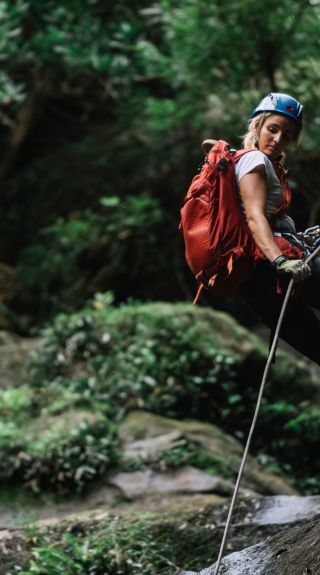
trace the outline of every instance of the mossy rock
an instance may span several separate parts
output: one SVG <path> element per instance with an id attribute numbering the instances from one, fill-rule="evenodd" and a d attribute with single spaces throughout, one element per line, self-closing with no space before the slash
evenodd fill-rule
<path id="1" fill-rule="evenodd" d="M 254 404 L 267 355 L 267 348 L 264 342 L 241 326 L 227 314 L 186 304 L 161 303 L 125 305 L 115 308 L 97 299 L 92 306 L 76 314 L 58 316 L 54 324 L 44 332 L 43 344 L 30 367 L 30 382 L 37 387 L 47 387 L 50 383 L 93 400 L 97 400 L 102 408 L 115 404 L 123 409 L 144 408 L 173 417 L 191 417 L 229 423 L 234 414 L 241 415 L 242 426 L 247 425 L 249 411 Z M 290 385 L 291 401 L 315 400 L 320 403 L 319 387 L 312 384 L 311 375 L 302 362 L 283 352 L 279 352 L 276 366 L 272 366 L 266 397 L 276 392 L 278 397 L 287 397 L 287 390 Z"/>
<path id="2" fill-rule="evenodd" d="M 34 526 L 32 539 L 28 537 L 28 551 L 32 559 L 25 561 L 25 554 L 20 562 L 19 554 L 15 553 L 15 564 L 19 567 L 11 571 L 11 575 L 30 575 L 35 572 L 53 574 L 76 573 L 80 575 L 91 573 L 107 573 L 113 575 L 164 575 L 181 573 L 186 568 L 195 574 L 217 559 L 228 509 L 227 505 L 201 507 L 185 510 L 174 510 L 143 513 L 129 511 L 114 514 L 97 510 L 95 514 L 88 513 L 61 521 L 50 527 Z M 229 533 L 225 555 L 230 554 L 227 560 L 231 564 L 234 555 L 229 553 L 257 544 L 267 553 L 276 573 L 280 557 L 283 573 L 287 573 L 286 568 L 286 557 L 293 573 L 302 573 L 312 556 L 312 565 L 318 565 L 319 557 L 316 544 L 319 522 L 308 522 L 309 515 L 300 518 L 299 524 L 262 525 L 258 527 L 254 520 L 254 509 L 259 509 L 260 499 L 249 503 L 246 499 L 238 501 L 234 511 L 235 520 Z M 246 563 L 245 556 L 250 557 L 250 548 L 243 552 L 244 562 L 239 557 L 240 565 L 248 567 L 238 572 L 250 573 L 250 563 Z M 309 536 L 306 546 L 304 536 L 313 534 L 313 538 Z M 268 506 L 268 498 L 261 502 Z M 268 535 L 274 535 L 271 540 Z"/>
<path id="3" fill-rule="evenodd" d="M 23 575 L 31 575 L 34 565 L 40 573 L 71 573 L 76 572 L 80 575 L 86 575 L 90 572 L 105 572 L 106 568 L 108 575 L 166 575 L 177 572 L 187 565 L 195 569 L 202 568 L 204 559 L 208 565 L 217 552 L 221 537 L 221 529 L 215 529 L 225 511 L 219 509 L 214 520 L 210 511 L 202 508 L 197 511 L 183 511 L 159 514 L 154 512 L 108 515 L 101 513 L 98 519 L 89 516 L 71 521 L 64 521 L 52 528 L 42 528 L 37 531 L 33 531 L 35 544 L 29 540 L 28 550 L 31 556 L 29 560 L 19 561 L 19 556 L 15 554 L 15 564 L 19 569 L 12 569 L 12 575 L 17 575 L 22 571 Z"/>
<path id="4" fill-rule="evenodd" d="M 203 470 L 212 475 L 218 476 L 225 481 L 225 493 L 228 493 L 227 485 L 232 492 L 234 482 L 237 476 L 243 453 L 243 447 L 240 442 L 214 425 L 197 421 L 183 421 L 166 418 L 142 411 L 136 411 L 129 414 L 127 418 L 120 424 L 118 433 L 120 440 L 120 464 L 123 471 L 127 470 L 127 484 L 129 491 L 134 477 L 134 471 L 151 469 L 162 473 L 181 468 L 181 476 L 185 467 L 186 474 L 186 486 L 192 492 L 190 481 L 190 471 L 188 465 Z M 280 472 L 272 473 L 261 466 L 250 454 L 247 459 L 246 468 L 242 483 L 246 487 L 258 493 L 267 494 L 283 494 L 292 495 L 297 493 L 293 486 L 281 476 Z M 217 487 L 217 493 L 223 493 L 223 488 L 220 483 Z M 179 478 L 179 488 L 182 490 L 183 478 Z M 120 479 L 125 482 L 125 476 L 123 472 Z M 174 477 L 172 481 L 174 490 Z"/>
<path id="5" fill-rule="evenodd" d="M 18 441 L 25 424 L 31 430 L 31 420 L 40 421 L 43 413 L 51 417 L 82 410 L 102 416 L 118 425 L 128 412 L 138 408 L 175 419 L 191 419 L 213 423 L 224 431 L 244 442 L 251 422 L 267 353 L 266 345 L 225 313 L 186 304 L 172 304 L 161 302 L 146 304 L 129 304 L 114 308 L 108 295 L 99 294 L 85 309 L 69 315 L 60 315 L 41 335 L 41 344 L 30 360 L 28 374 L 24 388 L 4 400 L 4 394 L 0 398 L 0 410 L 4 416 L 5 427 L 0 434 L 0 444 L 7 445 L 6 458 L 16 457 L 18 444 L 22 453 L 29 452 L 24 438 L 12 448 L 9 438 L 15 436 Z M 276 365 L 270 371 L 255 437 L 255 449 L 270 462 L 270 455 L 283 463 L 294 477 L 295 473 L 303 483 L 307 475 L 310 488 L 316 491 L 319 468 L 317 455 L 319 431 L 319 386 L 313 382 L 309 371 L 302 362 L 283 352 L 279 352 Z M 101 430 L 95 436 L 94 443 L 102 441 Z M 24 465 L 20 461 L 15 477 Z M 221 466 L 223 462 L 214 461 L 212 465 Z M 15 464 L 9 464 L 10 473 Z M 179 451 L 179 457 L 187 455 Z"/>

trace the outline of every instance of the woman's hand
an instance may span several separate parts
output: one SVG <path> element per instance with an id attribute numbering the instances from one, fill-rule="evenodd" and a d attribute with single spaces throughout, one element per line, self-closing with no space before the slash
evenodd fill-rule
<path id="1" fill-rule="evenodd" d="M 288 277 L 288 276 L 296 282 L 303 281 L 311 276 L 311 270 L 308 264 L 301 259 L 288 259 L 285 255 L 281 255 L 272 262 L 272 265 L 280 275 Z"/>

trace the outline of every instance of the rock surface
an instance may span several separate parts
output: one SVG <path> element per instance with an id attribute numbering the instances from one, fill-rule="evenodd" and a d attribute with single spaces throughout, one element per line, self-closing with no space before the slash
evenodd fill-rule
<path id="1" fill-rule="evenodd" d="M 232 553 L 225 558 L 221 563 L 219 571 L 219 575 L 319 575 L 320 571 L 320 551 L 319 547 L 320 529 L 320 521 L 316 521 L 278 534 L 265 541 L 239 552 Z M 179 575 L 215 575 L 215 563 L 209 567 L 199 572 L 183 572 Z"/>
<path id="2" fill-rule="evenodd" d="M 320 496 L 290 496 L 280 495 L 280 496 L 260 498 L 252 501 L 252 519 L 256 525 L 281 525 L 300 522 L 301 521 L 312 521 L 316 519 L 320 519 Z"/>
<path id="3" fill-rule="evenodd" d="M 27 550 L 27 536 L 23 533 L 14 533 L 7 529 L 0 530 L 0 575 L 10 575 L 10 569 L 19 562 L 21 564 L 29 558 L 30 554 Z"/>
<path id="4" fill-rule="evenodd" d="M 114 514 L 118 516 L 137 516 L 137 520 L 144 521 L 145 512 L 152 511 L 160 525 L 167 513 L 175 534 L 179 534 L 192 546 L 195 539 L 207 537 L 204 554 L 194 553 L 200 561 L 196 565 L 179 563 L 180 568 L 202 569 L 191 574 L 213 575 L 215 566 L 205 567 L 217 557 L 234 482 L 243 453 L 243 445 L 214 425 L 193 421 L 174 420 L 141 411 L 136 411 L 129 414 L 119 427 L 122 450 L 120 469 L 132 466 L 132 471 L 118 472 L 99 484 L 93 492 L 63 503 L 40 503 L 14 511 L 2 501 L 0 508 L 0 575 L 7 575 L 14 564 L 22 565 L 28 554 L 30 535 L 23 526 L 32 524 L 49 531 L 53 527 L 62 533 L 74 524 L 89 524 L 106 521 Z M 230 530 L 225 556 L 218 575 L 319 575 L 320 496 L 299 497 L 296 491 L 284 478 L 266 471 L 253 457 L 249 456 Z M 38 345 L 36 341 L 0 332 L 0 386 L 5 388 L 20 385 L 24 377 L 26 356 Z M 175 469 L 166 466 L 164 454 L 174 454 L 185 447 L 189 441 L 199 449 L 213 455 L 218 463 L 225 466 L 229 474 L 220 474 L 188 464 L 180 465 Z M 34 435 L 52 433 L 57 423 L 62 434 L 84 419 L 91 423 L 96 421 L 97 415 L 74 409 L 61 417 L 42 415 L 33 430 Z M 232 346 L 249 346 L 247 332 L 240 333 L 236 344 L 232 343 L 233 331 L 223 323 L 217 333 Z"/>
<path id="5" fill-rule="evenodd" d="M 240 501 L 236 507 L 227 540 L 227 548 L 238 547 L 244 542 L 251 529 L 258 543 L 242 550 L 232 553 L 225 552 L 219 571 L 219 575 L 320 575 L 320 547 L 318 542 L 320 533 L 320 496 L 299 497 L 291 496 L 275 496 L 244 500 Z M 200 571 L 183 571 L 178 575 L 215 575 L 216 562 Z M 213 513 L 210 521 L 215 521 Z M 222 528 L 220 544 L 222 539 Z"/>
<path id="6" fill-rule="evenodd" d="M 25 362 L 28 356 L 39 344 L 39 340 L 35 338 L 23 338 L 17 335 L 11 334 L 4 331 L 0 331 L 0 388 L 10 388 L 19 386 L 24 379 L 25 375 Z"/>
<path id="7" fill-rule="evenodd" d="M 233 523 L 228 540 L 226 555 L 222 562 L 220 575 L 318 575 L 320 549 L 318 543 L 320 524 L 320 496 L 305 497 L 285 496 L 265 497 L 240 499 L 235 510 L 236 523 Z M 189 496 L 193 502 L 194 512 L 185 514 L 186 509 L 167 508 L 164 515 L 161 507 L 157 508 L 153 518 L 159 525 L 164 521 L 166 533 L 169 523 L 175 536 L 172 545 L 176 543 L 175 539 L 182 536 L 194 548 L 199 570 L 199 549 L 193 537 L 206 539 L 203 561 L 208 564 L 217 557 L 228 506 L 224 505 L 223 513 L 221 502 L 206 509 L 200 505 L 205 502 Z M 77 524 L 81 530 L 88 525 L 96 531 L 101 523 L 112 521 L 115 516 L 133 517 L 136 522 L 145 523 L 151 515 L 145 514 L 146 508 L 128 504 L 121 509 L 117 508 L 111 511 L 108 505 L 89 511 L 85 511 L 86 501 L 81 510 L 69 506 L 69 514 L 66 507 L 64 516 L 52 516 L 32 524 L 48 534 L 53 529 L 62 533 L 69 532 L 70 526 L 77 531 Z M 4 528 L 0 531 L 0 575 L 7 575 L 9 566 L 21 565 L 28 552 L 29 532 L 22 529 L 17 531 Z M 200 575 L 214 575 L 214 564 L 199 571 L 184 571 L 179 574 Z M 274 524 L 269 522 L 274 514 Z M 234 549 L 243 550 L 230 553 Z"/>
<path id="8" fill-rule="evenodd" d="M 171 419 L 155 415 L 151 413 L 137 410 L 130 413 L 119 427 L 119 434 L 122 444 L 122 463 L 141 464 L 147 469 L 157 460 L 161 459 L 161 454 L 184 444 L 183 442 L 190 441 L 197 445 L 199 450 L 202 449 L 216 457 L 218 462 L 227 463 L 233 480 L 237 475 L 243 453 L 243 447 L 241 443 L 214 425 L 195 421 L 184 421 Z M 297 495 L 297 491 L 282 477 L 266 471 L 249 455 L 242 483 L 244 488 L 262 494 L 276 494 Z M 160 491 L 162 481 L 164 493 L 168 492 L 167 483 L 173 480 L 172 471 L 164 471 L 160 473 L 125 474 L 112 478 L 112 484 L 124 489 L 125 497 L 141 496 L 148 484 L 153 488 L 157 485 L 156 491 Z M 194 485 L 189 489 L 191 473 L 189 467 L 186 471 L 185 488 L 182 484 L 182 473 L 178 474 L 179 487 L 178 491 L 195 491 Z M 230 494 L 230 483 L 221 477 L 219 482 L 216 477 L 215 483 L 217 493 Z M 198 491 L 214 491 L 213 478 L 208 478 L 206 487 Z M 141 482 L 141 488 L 136 488 L 138 478 Z M 227 486 L 224 490 L 220 487 L 225 481 Z M 203 471 L 200 478 L 204 480 Z"/>
<path id="9" fill-rule="evenodd" d="M 109 480 L 110 484 L 119 488 L 127 499 L 145 496 L 146 493 L 152 494 L 156 493 L 165 495 L 172 493 L 208 493 L 213 492 L 223 495 L 232 495 L 233 489 L 232 483 L 227 481 L 220 477 L 211 475 L 191 466 L 184 466 L 176 470 L 164 472 L 157 472 L 150 470 L 140 471 L 129 473 L 120 473 Z"/>

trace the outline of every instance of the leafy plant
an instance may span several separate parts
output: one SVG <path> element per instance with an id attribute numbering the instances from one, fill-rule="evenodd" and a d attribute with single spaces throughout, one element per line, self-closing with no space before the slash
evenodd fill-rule
<path id="1" fill-rule="evenodd" d="M 179 418 L 191 418 L 212 422 L 243 441 L 249 429 L 255 404 L 259 377 L 264 368 L 265 356 L 256 339 L 248 340 L 248 333 L 223 315 L 223 321 L 230 322 L 229 328 L 225 326 L 219 335 L 219 313 L 185 304 L 144 304 L 134 303 L 114 308 L 110 294 L 98 294 L 90 306 L 77 313 L 58 316 L 53 324 L 43 332 L 43 344 L 29 368 L 31 386 L 37 389 L 47 388 L 56 397 L 60 389 L 66 391 L 78 402 L 82 400 L 93 409 L 98 409 L 111 418 L 121 419 L 128 410 L 139 408 L 146 409 L 165 416 Z M 310 414 L 310 403 L 318 400 L 318 387 L 310 385 L 310 375 L 301 364 L 290 360 L 288 356 L 280 354 L 276 366 L 271 371 L 261 410 L 259 425 L 255 435 L 255 451 L 275 456 L 284 465 L 291 465 L 293 474 L 301 475 L 297 465 L 297 455 L 299 451 L 304 462 L 303 470 L 314 476 L 317 472 L 316 444 L 313 438 L 319 437 L 315 425 L 316 418 Z M 174 465 L 174 459 L 193 461 L 197 459 L 196 451 L 183 448 L 174 453 L 165 453 L 162 465 Z M 241 354 L 229 346 L 237 331 L 238 351 L 245 340 L 246 352 Z M 290 403 L 286 393 L 290 386 Z M 228 344 L 228 328 L 232 335 Z M 220 462 L 211 462 L 214 469 Z M 310 451 L 305 450 L 307 440 Z"/>
<path id="2" fill-rule="evenodd" d="M 59 314 L 53 323 L 42 331 L 39 348 L 32 356 L 28 368 L 28 384 L 20 389 L 0 392 L 0 411 L 2 418 L 0 445 L 3 461 L 0 471 L 3 480 L 29 483 L 39 490 L 50 484 L 54 489 L 83 489 L 92 479 L 108 472 L 117 462 L 116 424 L 131 410 L 140 408 L 169 417 L 212 422 L 244 442 L 250 425 L 257 397 L 259 377 L 263 370 L 266 356 L 260 342 L 225 314 L 187 304 L 141 304 L 137 302 L 115 307 L 111 293 L 100 293 L 81 311 L 70 314 Z M 279 352 L 276 366 L 271 371 L 255 436 L 254 449 L 263 456 L 276 458 L 285 473 L 290 472 L 300 486 L 304 485 L 303 476 L 307 474 L 310 480 L 318 475 L 317 443 L 319 434 L 317 423 L 319 395 L 318 387 L 311 385 L 309 372 L 298 362 Z M 158 468 L 173 467 L 183 462 L 230 476 L 229 467 L 196 447 L 188 444 L 166 452 L 156 461 L 150 463 Z M 79 417 L 89 421 L 83 427 L 63 427 L 68 415 L 77 422 Z M 45 420 L 50 427 L 38 439 L 36 430 L 43 425 Z M 136 468 L 139 463 L 130 461 L 129 468 Z"/>
<path id="3" fill-rule="evenodd" d="M 205 560 L 210 561 L 207 551 L 209 540 L 211 547 L 218 544 L 218 536 L 204 527 L 205 516 L 192 520 L 188 513 L 181 513 L 179 525 L 183 528 L 177 529 L 175 523 L 165 518 L 159 523 L 152 514 L 132 521 L 123 521 L 119 518 L 114 518 L 98 526 L 83 528 L 75 525 L 72 532 L 50 536 L 39 536 L 38 545 L 33 546 L 33 558 L 25 565 L 14 569 L 14 575 L 30 575 L 48 573 L 52 575 L 63 575 L 67 572 L 71 575 L 96 575 L 103 573 L 110 575 L 137 575 L 143 573 L 147 575 L 165 574 L 182 568 L 182 564 L 189 563 L 199 569 Z M 192 539 L 192 552 L 188 542 Z"/>
<path id="4" fill-rule="evenodd" d="M 75 214 L 67 219 L 60 217 L 50 226 L 41 230 L 38 242 L 24 249 L 17 269 L 17 279 L 15 293 L 16 305 L 27 306 L 32 312 L 33 300 L 36 304 L 35 312 L 39 320 L 46 318 L 57 310 L 66 311 L 78 306 L 105 284 L 115 287 L 121 276 L 127 284 L 135 282 L 137 277 L 144 273 L 144 262 L 150 260 L 148 274 L 153 272 L 152 255 L 156 240 L 156 235 L 163 220 L 163 214 L 158 202 L 146 196 L 134 197 L 128 196 L 124 202 L 119 196 L 102 197 L 103 213 L 85 210 L 79 214 Z M 124 268 L 124 263 L 127 257 L 136 264 Z M 33 273 L 29 274 L 32 267 Z M 31 300 L 28 294 L 32 294 Z"/>
<path id="5" fill-rule="evenodd" d="M 94 418 L 88 414 L 67 411 L 64 417 L 52 419 L 46 418 L 25 421 L 23 426 L 11 421 L 0 425 L 0 481 L 5 484 L 11 484 L 20 483 L 37 492 L 46 488 L 57 490 L 61 493 L 72 491 L 81 491 L 93 480 L 106 473 L 117 461 L 115 429 L 102 416 Z M 41 428 L 45 420 L 49 427 L 45 430 Z M 81 416 L 81 421 L 77 423 L 77 417 Z"/>
<path id="6" fill-rule="evenodd" d="M 191 299 L 195 286 L 185 265 L 181 240 L 178 233 L 179 211 L 184 193 L 202 158 L 199 144 L 204 137 L 222 137 L 238 148 L 248 114 L 263 93 L 271 90 L 288 91 L 302 100 L 308 115 L 302 151 L 296 163 L 290 162 L 292 184 L 296 191 L 293 207 L 300 228 L 315 224 L 319 215 L 317 188 L 317 150 L 319 146 L 318 71 L 319 3 L 305 0 L 288 0 L 268 6 L 260 0 L 244 3 L 227 0 L 222 8 L 218 2 L 191 0 L 180 6 L 170 0 L 162 0 L 151 6 L 147 0 L 123 1 L 108 5 L 101 0 L 39 1 L 1 1 L 0 21 L 1 55 L 0 137 L 5 153 L 1 156 L 0 171 L 2 178 L 1 210 L 7 215 L 1 226 L 0 259 L 20 270 L 16 293 L 5 308 L 7 322 L 22 333 L 57 314 L 78 308 L 97 291 L 112 289 L 118 302 L 132 296 L 145 301 Z M 193 49 L 201 44 L 201 51 Z"/>

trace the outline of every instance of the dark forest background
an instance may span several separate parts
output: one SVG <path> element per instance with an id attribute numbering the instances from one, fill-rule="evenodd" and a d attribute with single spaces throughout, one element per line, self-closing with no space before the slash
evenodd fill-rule
<path id="1" fill-rule="evenodd" d="M 260 99 L 272 90 L 291 94 L 304 104 L 304 127 L 301 145 L 286 157 L 294 198 L 291 211 L 299 230 L 320 223 L 320 0 L 156 0 L 0 0 L 0 523 L 6 524 L 0 549 L 1 567 L 12 574 L 69 574 L 150 575 L 202 568 L 217 556 L 231 483 L 236 481 L 242 449 L 250 427 L 265 366 L 269 336 L 240 300 L 218 300 L 202 292 L 197 306 L 191 306 L 198 286 L 185 262 L 183 240 L 179 230 L 180 208 L 190 182 L 202 163 L 201 141 L 206 138 L 223 139 L 239 149 L 249 115 Z M 320 435 L 319 372 L 317 366 L 279 344 L 275 365 L 271 365 L 243 485 L 254 495 L 284 494 L 319 495 L 320 489 L 319 439 Z M 189 466 L 218 482 L 218 515 L 211 514 L 206 502 L 186 507 L 196 493 L 193 486 L 168 498 L 164 508 L 148 487 L 136 503 L 112 479 L 129 473 L 128 484 L 137 485 L 130 473 L 168 477 L 187 469 L 186 484 L 190 486 Z M 241 508 L 246 518 L 238 524 L 244 533 L 228 551 L 255 543 L 266 535 L 248 520 L 247 507 Z M 37 517 L 63 519 L 56 528 L 50 519 L 48 531 L 34 531 Z M 82 514 L 98 507 L 104 512 L 87 525 Z M 215 488 L 206 493 L 200 480 L 199 495 L 216 497 Z M 65 523 L 67 509 L 72 515 L 72 523 Z M 170 495 L 165 486 L 161 498 Z M 137 515 L 131 503 L 140 507 Z"/>
<path id="2" fill-rule="evenodd" d="M 97 292 L 113 292 L 115 304 L 132 298 L 142 301 L 191 301 L 195 291 L 194 281 L 184 261 L 182 238 L 178 232 L 179 210 L 188 185 L 202 160 L 200 145 L 203 138 L 222 138 L 239 148 L 248 115 L 259 99 L 271 90 L 290 93 L 304 104 L 304 132 L 301 147 L 287 158 L 294 195 L 292 210 L 299 230 L 320 221 L 319 169 L 320 153 L 320 8 L 318 0 L 254 0 L 214 2 L 196 0 L 174 1 L 119 0 L 113 3 L 100 0 L 7 0 L 0 3 L 0 88 L 1 196 L 0 261 L 1 325 L 7 329 L 26 334 L 48 321 L 59 312 L 78 309 Z M 239 308 L 228 302 L 229 309 Z"/>

